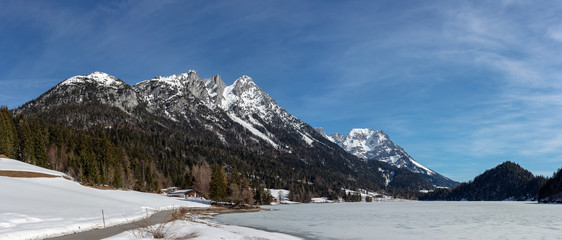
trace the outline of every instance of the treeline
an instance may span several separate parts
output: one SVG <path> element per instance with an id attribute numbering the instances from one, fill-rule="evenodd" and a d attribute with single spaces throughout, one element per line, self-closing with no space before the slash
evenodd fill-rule
<path id="1" fill-rule="evenodd" d="M 37 120 L 28 120 L 21 116 L 15 116 L 5 107 L 0 107 L 0 152 L 10 158 L 17 159 L 34 165 L 57 170 L 67 173 L 83 183 L 90 184 L 111 185 L 117 187 L 131 187 L 137 184 L 127 182 L 126 175 L 131 179 L 135 176 L 143 176 L 143 180 L 156 186 L 158 184 L 153 179 L 154 174 L 149 163 L 141 161 L 131 162 L 128 155 L 111 141 L 103 131 L 100 137 L 94 137 L 84 133 L 68 129 L 60 126 L 44 123 Z M 151 188 L 145 188 L 142 190 L 151 190 Z"/>
<path id="2" fill-rule="evenodd" d="M 547 179 L 544 183 L 540 188 L 538 194 L 538 201 L 545 203 L 553 202 L 558 203 L 562 203 L 562 168 L 555 172 L 551 178 Z"/>
<path id="3" fill-rule="evenodd" d="M 0 107 L 0 153 L 1 153 L 11 158 L 19 159 L 32 164 L 44 167 L 48 167 L 45 145 L 45 143 L 48 139 L 43 132 L 48 131 L 48 129 L 44 129 L 38 122 L 34 121 L 29 122 L 25 119 L 21 117 L 17 118 L 13 118 L 7 107 Z"/>

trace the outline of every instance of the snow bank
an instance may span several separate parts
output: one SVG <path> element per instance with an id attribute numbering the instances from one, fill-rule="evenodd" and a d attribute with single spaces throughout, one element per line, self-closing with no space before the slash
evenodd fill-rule
<path id="1" fill-rule="evenodd" d="M 326 197 L 321 197 L 317 198 L 313 198 L 311 199 L 311 203 L 334 203 L 334 201 L 330 200 Z"/>
<path id="2" fill-rule="evenodd" d="M 103 227 L 102 210 L 104 211 L 106 226 L 114 225 L 142 218 L 159 210 L 181 207 L 209 207 L 208 204 L 199 203 L 188 201 L 182 198 L 171 198 L 160 195 L 133 191 L 113 190 L 101 190 L 83 186 L 75 182 L 62 178 L 22 178 L 0 177 L 0 239 L 19 239 L 40 238 L 59 235 Z M 7 159 L 0 159 L 0 170 L 25 171 L 30 171 L 62 176 L 62 173 L 30 165 L 19 161 Z"/>

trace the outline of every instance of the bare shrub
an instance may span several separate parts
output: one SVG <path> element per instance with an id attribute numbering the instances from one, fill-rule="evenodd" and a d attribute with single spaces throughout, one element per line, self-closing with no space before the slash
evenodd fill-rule
<path id="1" fill-rule="evenodd" d="M 208 198 L 209 194 L 209 190 L 211 179 L 211 169 L 207 162 L 203 162 L 203 164 L 201 165 L 194 166 L 192 172 L 194 179 L 194 188 L 197 192 L 201 193 L 204 197 Z"/>
<path id="2" fill-rule="evenodd" d="M 139 228 L 133 231 L 133 235 L 137 238 L 152 238 L 159 239 L 166 238 L 171 227 L 173 228 L 174 222 L 169 222 L 175 220 L 173 215 L 181 210 L 177 210 L 170 213 L 165 219 L 173 219 L 169 221 L 163 221 L 163 222 L 152 225 L 148 222 L 148 218 L 138 224 Z"/>
<path id="3" fill-rule="evenodd" d="M 188 208 L 179 208 L 181 209 L 174 210 L 172 213 L 170 221 L 181 220 L 185 219 L 186 218 L 186 214 L 190 211 L 189 210 Z"/>

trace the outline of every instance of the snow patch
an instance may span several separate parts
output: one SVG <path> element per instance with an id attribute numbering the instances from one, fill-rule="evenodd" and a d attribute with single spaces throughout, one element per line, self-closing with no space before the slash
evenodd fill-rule
<path id="1" fill-rule="evenodd" d="M 71 85 L 81 84 L 88 83 L 95 83 L 103 86 L 108 87 L 116 88 L 125 84 L 121 81 L 117 80 L 117 78 L 106 73 L 100 72 L 94 72 L 90 74 L 85 76 L 84 75 L 80 75 L 72 77 L 64 81 L 59 84 L 60 86 Z"/>
<path id="2" fill-rule="evenodd" d="M 301 132 L 300 133 L 301 135 L 303 140 L 310 146 L 312 147 L 313 145 L 314 140 L 310 138 L 310 137 L 305 134 Z"/>
<path id="3" fill-rule="evenodd" d="M 272 140 L 267 136 L 255 128 L 250 124 L 244 121 L 233 114 L 228 114 L 231 118 L 234 121 L 238 123 L 244 127 L 248 130 L 253 134 L 258 137 L 266 141 L 276 148 L 279 148 L 279 146 Z"/>

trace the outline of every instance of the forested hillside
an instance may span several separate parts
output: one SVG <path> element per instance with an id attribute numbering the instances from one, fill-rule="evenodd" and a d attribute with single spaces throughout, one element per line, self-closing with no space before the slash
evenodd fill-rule
<path id="1" fill-rule="evenodd" d="M 536 177 L 530 172 L 515 163 L 507 161 L 493 168 L 488 170 L 474 178 L 474 180 L 466 183 L 462 183 L 451 190 L 447 189 L 438 189 L 433 192 L 420 197 L 421 200 L 446 200 L 457 201 L 461 200 L 476 201 L 492 201 L 515 200 L 533 200 L 537 198 L 538 189 L 545 180 L 545 178 L 540 176 Z"/>
<path id="2" fill-rule="evenodd" d="M 112 112 L 119 113 L 118 109 L 100 104 L 92 104 L 85 108 L 76 106 L 59 107 L 50 112 L 43 112 L 31 118 L 15 116 L 4 106 L 0 112 L 0 152 L 9 157 L 37 165 L 65 172 L 86 184 L 107 185 L 145 191 L 157 191 L 161 188 L 174 185 L 184 188 L 194 187 L 205 192 L 209 190 L 202 186 L 210 181 L 211 165 L 216 164 L 223 166 L 229 176 L 234 170 L 250 180 L 251 186 L 259 190 L 264 187 L 294 189 L 296 199 L 307 200 L 314 196 L 340 196 L 339 188 L 355 188 L 368 186 L 379 190 L 377 185 L 366 180 L 358 181 L 350 181 L 343 175 L 310 165 L 286 155 L 281 158 L 269 153 L 263 152 L 259 154 L 239 146 L 227 147 L 211 135 L 208 139 L 200 139 L 198 135 L 193 135 L 165 127 L 162 123 L 175 124 L 167 119 L 156 119 L 146 122 L 132 122 L 125 116 L 130 121 L 122 121 L 114 126 L 108 127 L 94 126 L 87 130 L 76 130 L 57 124 L 59 118 L 54 115 L 64 112 L 72 112 L 79 116 L 81 111 L 97 112 L 101 114 L 86 115 L 102 117 Z M 120 118 L 118 114 L 111 118 Z"/>

